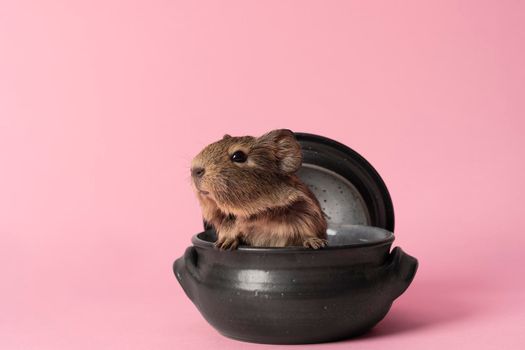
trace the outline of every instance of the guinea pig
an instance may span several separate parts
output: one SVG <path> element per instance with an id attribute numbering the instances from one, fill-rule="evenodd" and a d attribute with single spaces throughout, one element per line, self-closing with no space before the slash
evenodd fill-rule
<path id="1" fill-rule="evenodd" d="M 267 133 L 259 137 L 246 136 L 236 137 L 225 135 L 222 139 L 207 146 L 192 160 L 191 167 L 192 185 L 201 206 L 204 220 L 215 229 L 218 236 L 214 246 L 222 250 L 235 249 L 240 244 L 256 247 L 272 247 L 301 246 L 317 249 L 323 247 L 327 244 L 326 236 L 327 224 L 325 216 L 315 196 L 296 174 L 302 163 L 302 155 L 301 148 L 292 131 L 280 128 Z"/>

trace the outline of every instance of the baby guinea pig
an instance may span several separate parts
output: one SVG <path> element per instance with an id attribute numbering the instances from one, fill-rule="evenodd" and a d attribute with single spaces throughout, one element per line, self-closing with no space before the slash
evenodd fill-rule
<path id="1" fill-rule="evenodd" d="M 192 184 L 202 209 L 204 220 L 215 228 L 217 235 L 216 247 L 222 249 L 234 249 L 240 244 L 258 247 L 270 247 L 301 246 L 317 249 L 327 244 L 326 237 L 327 223 L 318 201 L 306 185 L 302 183 L 295 173 L 300 168 L 302 161 L 301 149 L 292 131 L 282 129 L 272 131 L 259 137 L 246 136 L 240 137 L 225 136 L 220 140 L 205 147 L 193 160 L 191 166 Z"/>

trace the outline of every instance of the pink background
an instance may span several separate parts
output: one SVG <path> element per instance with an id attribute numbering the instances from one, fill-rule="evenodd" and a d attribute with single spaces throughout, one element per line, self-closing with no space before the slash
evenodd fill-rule
<path id="1" fill-rule="evenodd" d="M 396 303 L 386 319 L 364 338 L 310 348 L 411 349 L 525 348 L 524 216 L 525 138 L 525 4 L 521 1 L 183 1 L 53 1 L 1 0 L 0 9 L 0 349 L 227 349 L 264 347 L 226 339 L 211 329 L 184 294 L 171 272 L 171 262 L 181 254 L 201 225 L 199 208 L 189 186 L 189 161 L 200 148 L 225 134 L 260 134 L 272 128 L 284 127 L 328 136 L 355 148 L 377 168 L 390 189 L 396 211 L 397 244 L 420 259 L 420 269 L 411 288 Z"/>

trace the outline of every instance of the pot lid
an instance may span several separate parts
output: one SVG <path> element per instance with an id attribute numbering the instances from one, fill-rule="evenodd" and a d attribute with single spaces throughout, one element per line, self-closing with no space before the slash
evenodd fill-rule
<path id="1" fill-rule="evenodd" d="M 349 225 L 363 225 L 379 227 L 394 232 L 394 213 L 392 201 L 386 186 L 381 177 L 368 161 L 352 149 L 334 140 L 318 135 L 306 133 L 295 133 L 296 137 L 302 148 L 303 154 L 303 163 L 298 173 L 303 182 L 307 184 L 319 201 L 323 210 L 326 214 L 329 228 L 328 234 L 339 231 Z"/>
<path id="2" fill-rule="evenodd" d="M 354 225 L 374 226 L 394 232 L 394 212 L 391 197 L 383 180 L 370 163 L 358 153 L 347 146 L 329 138 L 309 133 L 295 132 L 295 136 L 301 146 L 303 155 L 303 163 L 297 174 L 316 196 L 327 218 L 329 235 L 334 235 L 341 231 L 346 231 Z M 204 220 L 204 230 L 213 229 Z"/>

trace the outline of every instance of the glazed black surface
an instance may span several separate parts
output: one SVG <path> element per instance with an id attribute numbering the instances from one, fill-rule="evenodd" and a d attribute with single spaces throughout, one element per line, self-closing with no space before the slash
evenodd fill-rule
<path id="1" fill-rule="evenodd" d="M 327 342 L 358 335 L 371 328 L 385 316 L 393 302 L 410 284 L 417 268 L 417 261 L 398 248 L 389 253 L 394 237 L 391 233 L 378 228 L 363 226 L 354 226 L 336 234 L 348 237 L 329 237 L 329 245 L 326 249 L 314 250 L 300 247 L 282 248 L 264 248 L 242 247 L 234 251 L 220 251 L 213 248 L 214 231 L 207 231 L 194 236 L 192 240 L 193 244 L 174 264 L 175 273 L 184 290 L 210 324 L 225 336 L 251 342 L 289 344 Z M 358 231 L 376 239 L 360 243 L 354 239 Z"/>

